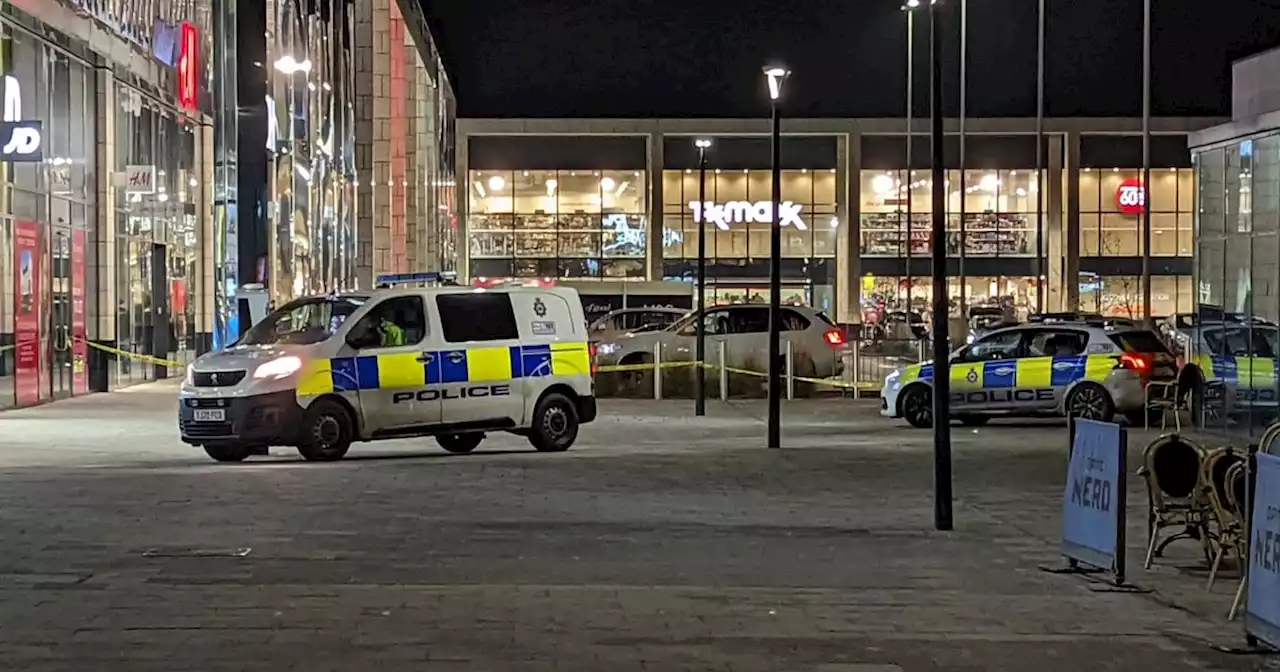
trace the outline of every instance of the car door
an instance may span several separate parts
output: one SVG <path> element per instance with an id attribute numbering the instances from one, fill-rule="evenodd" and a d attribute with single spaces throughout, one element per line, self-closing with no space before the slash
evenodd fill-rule
<path id="1" fill-rule="evenodd" d="M 726 347 L 730 328 L 728 309 L 722 308 L 713 308 L 705 311 L 703 316 L 706 342 L 705 361 L 710 364 L 718 363 L 720 347 Z M 673 332 L 673 336 L 663 354 L 670 361 L 693 361 L 696 355 L 697 315 L 691 312 Z M 730 366 L 734 366 L 729 349 L 726 350 L 726 361 Z"/>
<path id="2" fill-rule="evenodd" d="M 510 294 L 505 292 L 449 292 L 435 295 L 434 308 L 441 335 L 429 374 L 433 383 L 439 386 L 443 422 L 449 426 L 488 428 L 515 426 L 523 422 L 525 403 L 524 388 L 513 375 L 513 349 L 522 345 Z"/>
<path id="3" fill-rule="evenodd" d="M 1007 410 L 1012 404 L 1017 372 L 1018 359 L 1022 351 L 1023 334 L 1021 330 L 995 332 L 977 340 L 962 351 L 950 365 L 951 407 L 969 410 Z"/>
<path id="4" fill-rule="evenodd" d="M 726 340 L 730 365 L 762 373 L 768 371 L 768 328 L 769 308 L 762 306 L 736 306 L 726 310 L 728 333 Z"/>
<path id="5" fill-rule="evenodd" d="M 1022 405 L 1039 410 L 1051 410 L 1060 406 L 1071 384 L 1085 377 L 1088 361 L 1087 351 L 1089 336 L 1085 331 L 1067 328 L 1043 328 L 1026 331 L 1026 354 L 1020 362 L 1018 373 L 1018 388 L 1022 398 Z"/>
<path id="6" fill-rule="evenodd" d="M 353 327 L 348 336 L 348 342 L 356 351 L 353 356 L 335 358 L 331 362 L 335 391 L 357 390 L 366 434 L 433 425 L 441 421 L 441 403 L 429 393 L 427 370 L 430 359 L 427 313 L 423 297 L 417 294 L 389 297 L 375 304 Z M 384 346 L 380 328 L 384 319 L 396 325 L 405 335 L 401 344 Z"/>

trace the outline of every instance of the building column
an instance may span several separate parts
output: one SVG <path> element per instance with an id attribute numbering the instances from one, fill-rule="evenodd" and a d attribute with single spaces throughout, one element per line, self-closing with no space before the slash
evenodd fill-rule
<path id="1" fill-rule="evenodd" d="M 1066 283 L 1063 220 L 1064 209 L 1063 196 L 1063 143 L 1061 135 L 1052 135 L 1047 138 L 1048 148 L 1046 170 L 1043 180 L 1047 240 L 1046 247 L 1048 261 L 1046 310 L 1052 312 L 1062 312 L 1065 308 L 1065 297 Z"/>
<path id="2" fill-rule="evenodd" d="M 1064 268 L 1065 300 L 1064 308 L 1069 311 L 1079 310 L 1080 300 L 1079 292 L 1080 264 L 1080 155 L 1081 135 L 1075 131 L 1065 134 L 1065 153 L 1064 169 L 1066 173 L 1066 231 Z"/>
<path id="3" fill-rule="evenodd" d="M 455 144 L 455 172 L 454 176 L 456 197 L 455 210 L 457 221 L 457 236 L 456 241 L 457 253 L 459 283 L 470 283 L 470 243 L 468 235 L 469 227 L 470 203 L 469 148 L 468 136 L 458 134 Z M 437 178 L 443 183 L 446 178 L 443 174 Z"/>
<path id="4" fill-rule="evenodd" d="M 113 349 L 117 344 L 117 268 L 116 189 L 114 184 L 116 113 L 117 107 L 115 79 L 111 69 L 106 67 L 95 67 L 97 114 L 95 132 L 96 218 L 94 259 L 88 273 L 97 281 L 96 300 L 92 305 L 87 327 L 87 338 L 93 343 Z M 95 392 L 107 392 L 110 386 L 111 371 L 115 364 L 115 357 L 100 349 L 91 347 L 88 354 L 89 388 Z"/>
<path id="5" fill-rule="evenodd" d="M 861 179 L 862 163 L 861 148 L 862 134 L 854 132 L 841 137 L 842 147 L 838 156 L 837 185 L 838 193 L 843 195 L 838 205 L 841 229 L 837 254 L 840 278 L 846 281 L 846 293 L 842 293 L 837 314 L 837 322 L 844 324 L 861 324 L 861 307 L 862 277 L 860 244 L 861 236 Z"/>
<path id="6" fill-rule="evenodd" d="M 662 281 L 664 273 L 663 252 L 664 244 L 663 191 L 664 140 L 661 132 L 652 132 L 647 137 L 647 177 L 649 184 L 648 223 L 646 235 L 647 247 L 648 281 Z"/>
<path id="7" fill-rule="evenodd" d="M 851 234 L 850 206 L 848 202 L 850 166 L 850 136 L 846 134 L 836 135 L 837 153 L 836 176 L 837 212 L 836 217 L 839 224 L 836 243 L 836 288 L 833 315 L 837 323 L 849 323 L 856 292 L 857 279 L 853 272 L 853 267 L 849 253 L 849 242 Z"/>
<path id="8" fill-rule="evenodd" d="M 189 291 L 188 301 L 196 301 L 196 354 L 202 354 L 212 349 L 212 334 L 215 328 L 214 312 L 216 308 L 215 289 L 218 280 L 216 254 L 217 250 L 214 215 L 214 130 L 211 118 L 205 118 L 202 122 L 198 139 L 199 156 L 198 165 L 200 186 L 197 195 L 197 207 L 200 219 L 198 240 L 201 251 L 198 274 L 191 275 L 198 283 L 196 292 Z"/>

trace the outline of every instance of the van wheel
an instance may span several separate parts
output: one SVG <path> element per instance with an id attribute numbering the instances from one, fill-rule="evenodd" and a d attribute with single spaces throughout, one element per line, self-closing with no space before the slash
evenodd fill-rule
<path id="1" fill-rule="evenodd" d="M 202 446 L 208 456 L 219 462 L 241 462 L 254 452 L 253 447 L 246 444 L 215 444 Z"/>
<path id="2" fill-rule="evenodd" d="M 438 444 L 445 450 L 451 453 L 462 454 L 471 452 L 482 442 L 485 437 L 485 433 L 473 432 L 475 433 L 451 434 L 447 434 L 437 435 L 435 438 Z"/>
<path id="3" fill-rule="evenodd" d="M 346 408 L 334 401 L 322 399 L 312 404 L 305 414 L 298 451 L 305 460 L 312 461 L 335 461 L 340 459 L 347 453 L 354 437 L 354 423 Z"/>
<path id="4" fill-rule="evenodd" d="M 576 439 L 579 427 L 579 417 L 576 405 L 564 395 L 557 393 L 551 393 L 542 398 L 535 409 L 529 435 L 529 441 L 539 452 L 562 452 L 568 450 Z"/>
<path id="5" fill-rule="evenodd" d="M 932 408 L 932 389 L 924 385 L 916 385 L 903 391 L 903 395 L 900 401 L 901 415 L 915 428 L 931 428 L 933 423 Z"/>
<path id="6" fill-rule="evenodd" d="M 1064 403 L 1066 414 L 1071 417 L 1107 422 L 1111 422 L 1115 414 L 1114 403 L 1106 389 L 1094 382 L 1078 384 L 1071 392 Z"/>

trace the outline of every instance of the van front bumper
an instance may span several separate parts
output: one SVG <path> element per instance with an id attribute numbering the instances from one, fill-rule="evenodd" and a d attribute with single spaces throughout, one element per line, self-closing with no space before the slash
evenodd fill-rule
<path id="1" fill-rule="evenodd" d="M 296 445 L 298 429 L 302 423 L 304 409 L 297 404 L 296 393 L 291 390 L 241 397 L 180 397 L 179 425 L 182 441 L 192 445 L 203 445 L 229 443 L 246 443 L 260 445 Z M 223 420 L 195 420 L 196 410 L 219 410 L 223 411 Z"/>

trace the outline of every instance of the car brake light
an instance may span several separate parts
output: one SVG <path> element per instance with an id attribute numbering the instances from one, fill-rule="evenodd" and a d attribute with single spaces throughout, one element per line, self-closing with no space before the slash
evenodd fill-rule
<path id="1" fill-rule="evenodd" d="M 824 337 L 828 344 L 834 347 L 843 345 L 847 342 L 844 333 L 838 329 L 834 328 L 830 328 L 824 333 Z"/>
<path id="2" fill-rule="evenodd" d="M 589 343 L 589 356 L 593 358 L 597 357 L 597 345 L 594 343 Z"/>
<path id="3" fill-rule="evenodd" d="M 1129 353 L 1123 353 L 1119 359 L 1119 368 L 1132 370 L 1143 376 L 1147 375 L 1151 372 L 1152 364 L 1148 356 Z"/>

